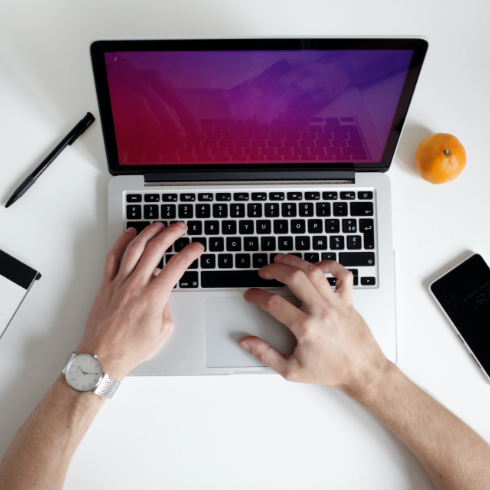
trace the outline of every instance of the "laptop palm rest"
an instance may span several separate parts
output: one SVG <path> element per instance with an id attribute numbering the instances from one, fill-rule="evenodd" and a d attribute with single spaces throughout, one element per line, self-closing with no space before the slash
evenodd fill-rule
<path id="1" fill-rule="evenodd" d="M 236 368 L 263 367 L 264 365 L 253 356 L 238 345 L 242 338 L 250 335 L 259 337 L 283 354 L 288 355 L 292 353 L 296 345 L 296 339 L 289 329 L 258 307 L 249 303 L 244 298 L 205 298 L 205 332 L 206 364 L 207 368 Z M 300 304 L 295 298 L 284 298 L 295 304 Z"/>

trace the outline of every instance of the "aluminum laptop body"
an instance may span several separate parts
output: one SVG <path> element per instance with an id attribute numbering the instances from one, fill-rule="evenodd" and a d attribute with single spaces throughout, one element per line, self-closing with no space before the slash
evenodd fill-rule
<path id="1" fill-rule="evenodd" d="M 284 354 L 292 353 L 296 341 L 289 330 L 260 309 L 247 303 L 242 296 L 249 286 L 263 287 L 298 304 L 290 291 L 278 282 L 268 283 L 257 277 L 257 270 L 277 253 L 295 253 L 309 261 L 335 258 L 355 273 L 354 305 L 366 321 L 386 356 L 396 363 L 395 269 L 392 241 L 390 182 L 387 176 L 426 52 L 427 42 L 421 39 L 237 39 L 217 40 L 97 41 L 90 48 L 111 180 L 108 189 L 108 246 L 130 225 L 140 230 L 153 221 L 187 221 L 189 233 L 162 258 L 162 266 L 189 240 L 204 241 L 207 251 L 184 275 L 168 298 L 176 328 L 158 355 L 134 369 L 132 375 L 176 375 L 262 373 L 273 372 L 237 344 L 246 335 L 258 335 Z"/>

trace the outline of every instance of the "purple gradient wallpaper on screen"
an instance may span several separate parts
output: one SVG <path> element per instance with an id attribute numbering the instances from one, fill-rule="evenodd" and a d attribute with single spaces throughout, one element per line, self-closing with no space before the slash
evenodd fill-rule
<path id="1" fill-rule="evenodd" d="M 380 162 L 413 53 L 408 50 L 355 50 L 312 51 L 232 51 L 130 52 L 106 53 L 105 57 L 118 155 L 120 165 L 211 164 L 280 164 L 352 162 Z"/>

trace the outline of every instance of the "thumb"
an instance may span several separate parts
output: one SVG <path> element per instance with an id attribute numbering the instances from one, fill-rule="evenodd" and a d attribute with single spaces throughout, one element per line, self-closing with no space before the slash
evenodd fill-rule
<path id="1" fill-rule="evenodd" d="M 273 348 L 267 343 L 258 337 L 252 336 L 242 338 L 238 345 L 248 351 L 253 355 L 261 362 L 271 368 L 278 373 L 285 376 L 288 370 L 288 361 L 287 357 Z"/>

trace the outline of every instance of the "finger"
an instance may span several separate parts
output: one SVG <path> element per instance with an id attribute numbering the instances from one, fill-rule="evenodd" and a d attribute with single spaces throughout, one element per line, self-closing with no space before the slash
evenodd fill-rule
<path id="1" fill-rule="evenodd" d="M 311 282 L 308 276 L 300 269 L 280 263 L 274 263 L 266 266 L 259 270 L 258 275 L 266 280 L 274 279 L 287 285 L 296 297 L 303 303 L 308 306 L 318 302 L 322 299 L 318 291 Z"/>
<path id="2" fill-rule="evenodd" d="M 125 249 L 121 262 L 118 275 L 124 278 L 131 274 L 141 258 L 148 242 L 165 228 L 163 223 L 154 223 L 144 228 L 142 232 L 133 239 Z"/>
<path id="3" fill-rule="evenodd" d="M 160 262 L 166 250 L 179 238 L 186 232 L 187 226 L 181 222 L 173 224 L 147 242 L 143 253 L 135 269 L 134 274 L 144 281 L 149 279 Z"/>
<path id="4" fill-rule="evenodd" d="M 287 357 L 273 348 L 260 338 L 249 336 L 251 337 L 246 337 L 240 340 L 239 345 L 253 355 L 261 362 L 283 376 L 286 376 L 289 371 L 289 363 Z"/>
<path id="5" fill-rule="evenodd" d="M 136 237 L 136 229 L 130 226 L 125 232 L 120 235 L 106 256 L 103 277 L 103 281 L 110 282 L 115 278 L 118 272 L 123 254 L 130 242 Z"/>
<path id="6" fill-rule="evenodd" d="M 154 278 L 152 287 L 159 289 L 159 293 L 165 301 L 166 301 L 173 288 L 191 264 L 195 260 L 204 252 L 204 246 L 198 242 L 193 242 L 189 244 L 182 250 L 173 256 L 158 275 Z"/>
<path id="7" fill-rule="evenodd" d="M 316 264 L 312 264 L 293 255 L 287 254 L 280 254 L 275 257 L 275 262 L 302 270 L 306 275 L 310 281 L 322 296 L 327 299 L 333 292 L 321 269 L 320 270 Z"/>
<path id="8" fill-rule="evenodd" d="M 335 293 L 343 299 L 351 303 L 352 303 L 353 278 L 354 278 L 353 274 L 342 265 L 340 263 L 333 261 L 323 261 L 315 264 L 323 273 L 331 273 L 336 279 L 336 286 Z"/>
<path id="9" fill-rule="evenodd" d="M 279 295 L 275 294 L 257 288 L 253 288 L 246 291 L 244 296 L 247 301 L 259 307 L 268 313 L 280 322 L 288 327 L 296 337 L 300 334 L 300 326 L 307 316 L 304 312 Z"/>

